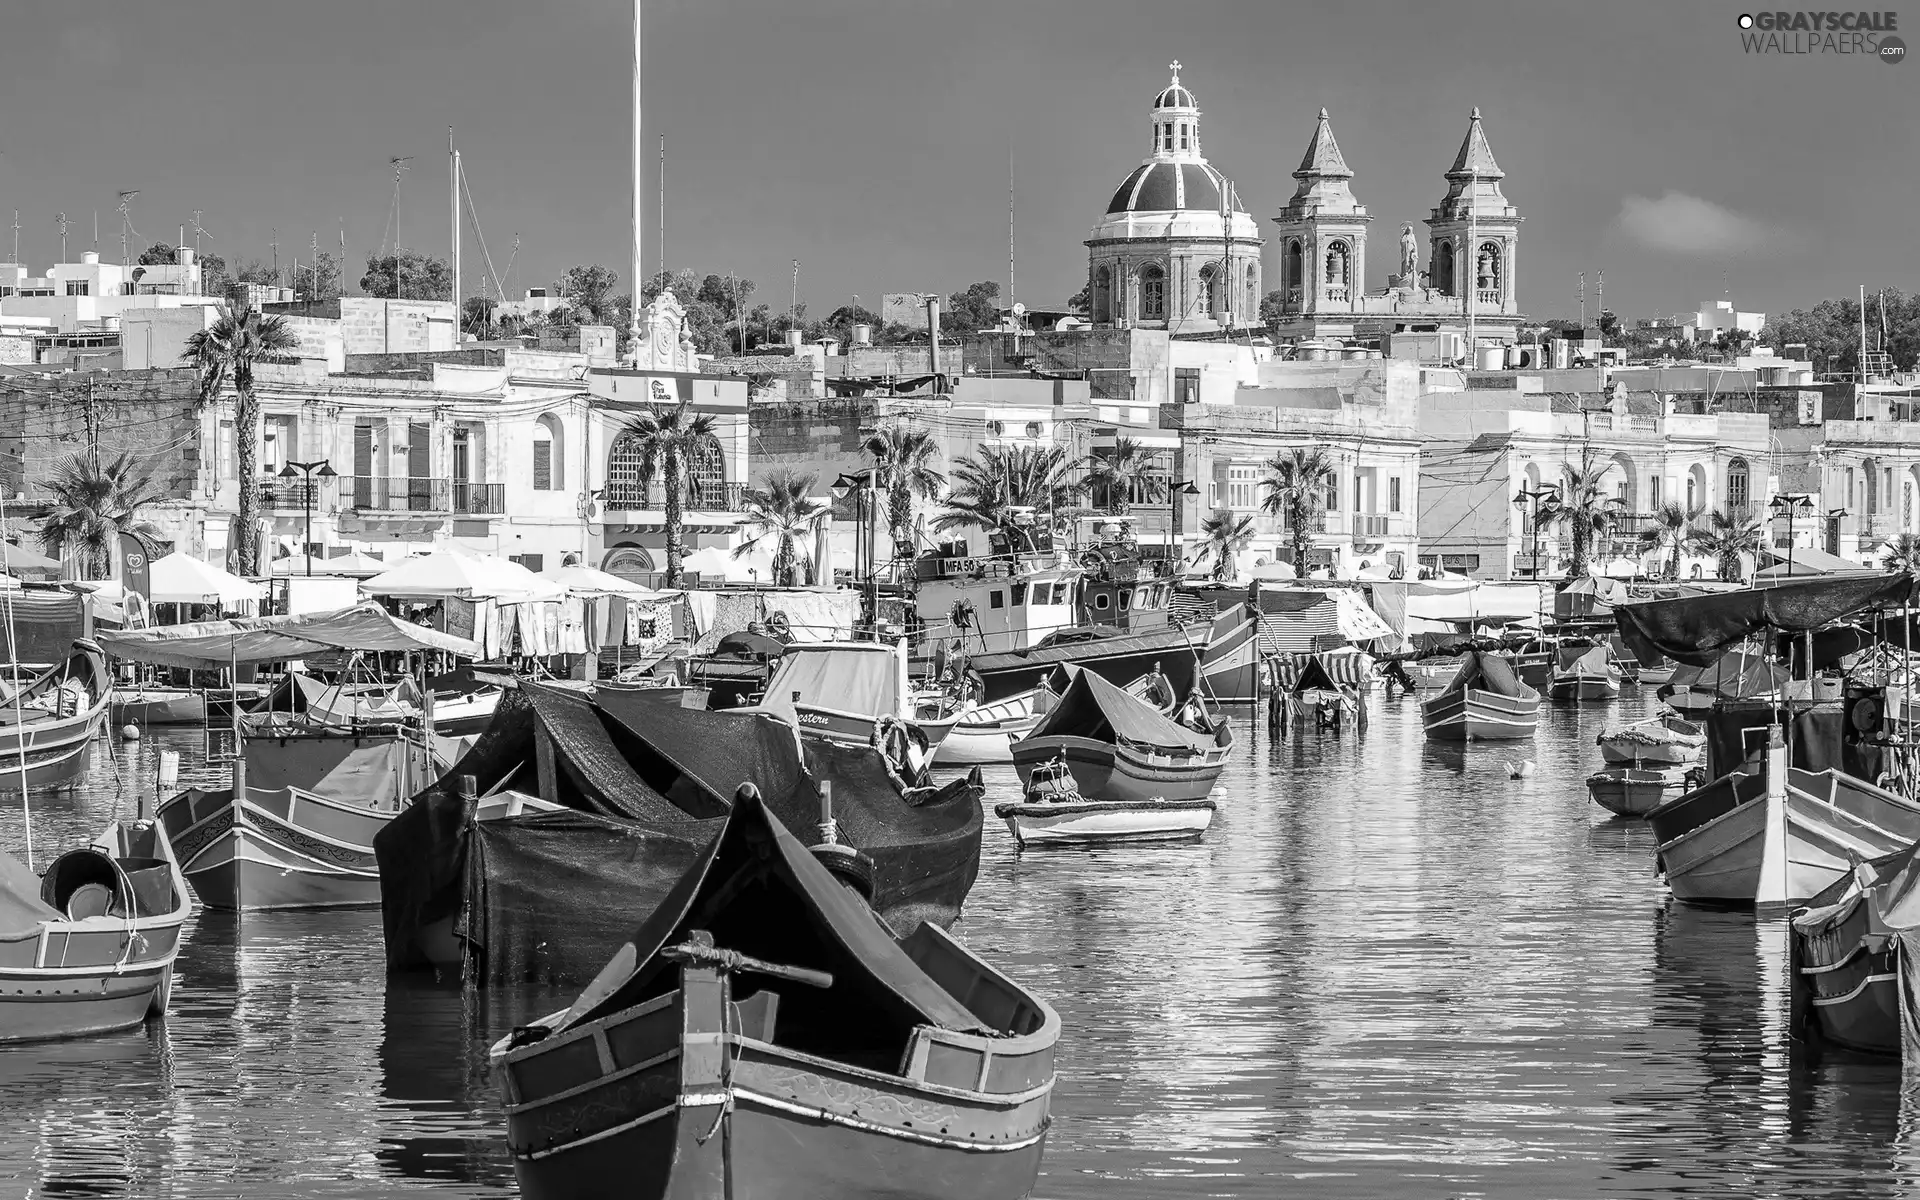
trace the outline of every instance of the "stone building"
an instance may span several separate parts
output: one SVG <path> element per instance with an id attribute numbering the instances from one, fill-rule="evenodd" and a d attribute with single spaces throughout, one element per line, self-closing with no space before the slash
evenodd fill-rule
<path id="1" fill-rule="evenodd" d="M 1259 325 L 1262 241 L 1255 221 L 1239 206 L 1234 187 L 1201 153 L 1200 112 L 1193 94 L 1181 84 L 1176 60 L 1171 83 L 1157 94 L 1150 117 L 1150 153 L 1121 183 L 1085 243 L 1089 250 L 1088 302 L 1093 324 L 1166 329 L 1173 333 L 1199 334 Z"/>

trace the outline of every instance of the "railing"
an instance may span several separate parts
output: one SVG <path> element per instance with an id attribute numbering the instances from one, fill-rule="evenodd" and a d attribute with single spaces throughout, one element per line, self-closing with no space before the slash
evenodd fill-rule
<path id="1" fill-rule="evenodd" d="M 1328 521 L 1328 514 L 1322 513 L 1309 518 L 1307 529 L 1309 533 L 1327 533 Z M 1275 526 L 1282 532 L 1290 532 L 1292 528 L 1292 522 L 1288 515 L 1283 512 L 1274 519 Z"/>
<path id="2" fill-rule="evenodd" d="M 657 480 L 645 485 L 631 482 L 617 482 L 609 485 L 603 498 L 605 508 L 613 511 L 664 510 L 666 495 L 664 485 Z M 715 512 L 742 512 L 747 488 L 741 483 L 699 483 L 683 499 L 683 506 L 690 511 Z"/>
<path id="3" fill-rule="evenodd" d="M 505 510 L 504 485 L 427 477 L 341 476 L 340 481 L 340 499 L 343 506 L 354 510 L 408 512 L 445 512 L 474 515 L 502 515 Z"/>
<path id="4" fill-rule="evenodd" d="M 1486 289 L 1476 289 L 1475 298 L 1477 305 L 1491 305 L 1498 306 L 1501 302 L 1500 290 L 1496 289 Z"/>
<path id="5" fill-rule="evenodd" d="M 303 511 L 309 508 L 320 508 L 323 504 L 323 489 L 327 485 L 300 480 L 290 481 L 274 479 L 260 481 L 258 485 L 259 503 L 263 508 Z"/>
<path id="6" fill-rule="evenodd" d="M 1379 514 L 1357 513 L 1350 515 L 1349 520 L 1351 535 L 1357 540 L 1377 538 L 1396 535 L 1401 531 L 1400 527 L 1403 520 L 1402 514 Z"/>
<path id="7" fill-rule="evenodd" d="M 1331 303 L 1347 303 L 1349 296 L 1349 288 L 1344 285 L 1328 285 L 1325 291 L 1325 299 Z"/>

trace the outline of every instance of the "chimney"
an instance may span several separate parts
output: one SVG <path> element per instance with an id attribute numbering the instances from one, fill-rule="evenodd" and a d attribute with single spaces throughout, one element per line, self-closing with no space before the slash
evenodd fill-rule
<path id="1" fill-rule="evenodd" d="M 926 300 L 929 336 L 930 340 L 930 363 L 931 373 L 935 377 L 932 388 L 932 394 L 939 394 L 938 377 L 940 372 L 939 335 L 940 328 L 938 296 L 929 295 Z"/>

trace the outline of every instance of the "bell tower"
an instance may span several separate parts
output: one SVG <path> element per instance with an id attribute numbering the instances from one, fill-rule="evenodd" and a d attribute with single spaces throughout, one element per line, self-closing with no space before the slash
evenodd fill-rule
<path id="1" fill-rule="evenodd" d="M 1320 314 L 1351 314 L 1359 310 L 1364 287 L 1367 226 L 1372 218 L 1351 192 L 1350 183 L 1354 173 L 1346 163 L 1332 133 L 1327 109 L 1321 108 L 1314 133 L 1299 166 L 1292 174 L 1299 184 L 1294 195 L 1273 220 L 1279 229 L 1279 260 L 1284 314 L 1309 318 Z"/>
<path id="2" fill-rule="evenodd" d="M 1466 312 L 1470 288 L 1472 310 L 1475 315 L 1510 316 L 1518 313 L 1515 269 L 1518 226 L 1523 219 L 1500 190 L 1504 174 L 1491 153 L 1478 107 L 1472 110 L 1469 127 L 1451 168 L 1445 174 L 1447 193 L 1425 222 L 1430 228 L 1430 285 Z"/>

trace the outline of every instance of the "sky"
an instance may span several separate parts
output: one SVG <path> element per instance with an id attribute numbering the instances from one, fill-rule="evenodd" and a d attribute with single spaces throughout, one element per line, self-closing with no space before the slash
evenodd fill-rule
<path id="1" fill-rule="evenodd" d="M 1574 315 L 1577 273 L 1585 271 L 1590 307 L 1603 270 L 1608 308 L 1634 316 L 1686 311 L 1729 288 L 1738 307 L 1776 312 L 1876 286 L 1920 287 L 1913 207 L 1920 157 L 1920 65 L 1837 55 L 1750 55 L 1741 49 L 1739 0 L 1674 3 L 1436 2 L 1286 4 L 1197 0 L 649 0 L 644 13 L 645 271 L 659 269 L 658 136 L 666 135 L 666 265 L 754 278 L 760 300 L 784 307 L 800 260 L 800 297 L 816 314 L 888 291 L 952 291 L 980 279 L 1008 283 L 1008 165 L 1016 201 L 1014 296 L 1036 306 L 1059 305 L 1086 282 L 1085 237 L 1117 184 L 1145 153 L 1149 107 L 1176 57 L 1201 106 L 1205 150 L 1263 226 L 1281 205 L 1322 105 L 1373 217 L 1369 288 L 1397 266 L 1397 229 L 1428 216 L 1476 104 L 1523 224 L 1515 265 L 1522 309 L 1537 318 Z M 139 188 L 130 212 L 143 244 L 172 239 L 199 208 L 209 253 L 283 261 L 346 242 L 354 262 L 391 234 L 392 156 L 413 155 L 397 208 L 400 242 L 445 255 L 450 237 L 446 126 L 454 125 L 486 248 L 510 295 L 593 261 L 629 275 L 631 0 L 332 0 L 320 5 L 211 0 L 11 0 L 0 55 L 0 227 L 19 209 L 21 258 L 41 268 L 57 256 L 56 211 L 68 214 L 70 258 L 89 245 L 98 209 L 103 256 L 119 258 L 118 191 Z M 476 292 L 484 265 L 469 227 L 463 275 Z"/>

